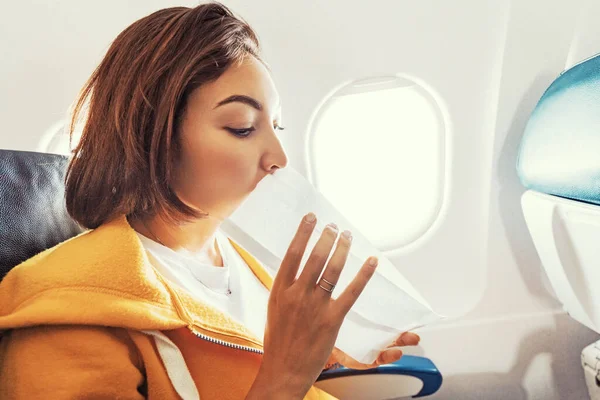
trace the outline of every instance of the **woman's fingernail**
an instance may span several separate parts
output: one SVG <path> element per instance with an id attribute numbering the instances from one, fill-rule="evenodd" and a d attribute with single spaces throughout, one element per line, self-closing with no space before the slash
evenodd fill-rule
<path id="1" fill-rule="evenodd" d="M 391 350 L 391 357 L 393 360 L 392 362 L 399 360 L 403 355 L 403 354 L 402 350 L 396 349 L 398 350 Z"/>
<path id="2" fill-rule="evenodd" d="M 337 225 L 334 223 L 330 223 L 325 227 L 328 228 L 337 233 L 338 229 Z"/>
<path id="3" fill-rule="evenodd" d="M 371 267 L 376 267 L 378 265 L 378 261 L 376 257 L 370 257 L 368 262 Z"/>
<path id="4" fill-rule="evenodd" d="M 410 346 L 411 345 L 417 345 L 420 341 L 420 336 L 412 332 L 405 332 L 400 336 L 399 341 L 400 341 L 406 345 Z"/>
<path id="5" fill-rule="evenodd" d="M 310 212 L 305 216 L 305 220 L 307 223 L 311 223 L 315 221 L 316 219 L 316 217 L 314 213 Z"/>
<path id="6" fill-rule="evenodd" d="M 352 239 L 352 235 L 350 231 L 349 230 L 345 230 L 342 234 L 342 236 L 348 240 L 349 241 L 353 240 Z"/>

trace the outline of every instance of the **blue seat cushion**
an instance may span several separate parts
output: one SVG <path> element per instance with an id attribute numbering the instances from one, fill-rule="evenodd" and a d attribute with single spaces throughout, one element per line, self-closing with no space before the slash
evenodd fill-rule
<path id="1" fill-rule="evenodd" d="M 595 204 L 600 204 L 600 54 L 589 59 L 563 72 L 544 93 L 530 117 L 525 130 L 518 156 L 517 169 L 521 182 L 525 187 L 544 193 Z"/>

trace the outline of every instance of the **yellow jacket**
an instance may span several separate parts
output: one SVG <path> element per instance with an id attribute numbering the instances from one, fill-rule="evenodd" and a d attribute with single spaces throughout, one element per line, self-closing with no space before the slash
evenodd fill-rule
<path id="1" fill-rule="evenodd" d="M 152 267 L 136 234 L 123 216 L 92 230 L 66 241 L 33 257 L 13 269 L 0 284 L 0 399 L 137 399 L 164 400 L 181 398 L 182 376 L 191 376 L 201 400 L 243 399 L 254 381 L 262 359 L 262 341 L 242 325 L 211 306 L 197 301 L 178 287 L 169 284 Z M 176 347 L 188 370 L 174 371 L 165 368 L 165 357 L 148 331 L 163 333 Z M 254 258 L 234 243 L 238 251 L 259 279 L 270 291 L 273 279 Z M 313 386 L 304 399 L 335 399 Z"/>

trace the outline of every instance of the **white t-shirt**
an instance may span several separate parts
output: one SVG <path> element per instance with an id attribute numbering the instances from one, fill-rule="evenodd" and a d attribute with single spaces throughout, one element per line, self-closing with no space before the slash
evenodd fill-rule
<path id="1" fill-rule="evenodd" d="M 219 231 L 215 237 L 223 260 L 223 267 L 208 264 L 197 259 L 185 250 L 175 251 L 156 242 L 139 233 L 137 233 L 146 251 L 151 255 L 150 259 L 154 267 L 168 280 L 186 290 L 200 301 L 210 304 L 244 325 L 260 339 L 263 340 L 267 314 L 269 291 L 254 274 L 250 268 L 231 244 L 225 235 Z"/>

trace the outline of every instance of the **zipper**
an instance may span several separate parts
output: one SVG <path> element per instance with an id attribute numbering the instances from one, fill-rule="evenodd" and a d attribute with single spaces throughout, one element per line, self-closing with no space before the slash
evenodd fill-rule
<path id="1" fill-rule="evenodd" d="M 182 304 L 182 302 L 177 292 L 169 285 L 164 277 L 153 267 L 154 272 L 158 278 L 163 284 L 172 297 L 175 309 L 180 319 L 187 322 L 187 328 L 197 337 L 206 341 L 226 347 L 249 352 L 264 355 L 264 351 L 250 347 L 227 342 L 201 333 L 194 329 L 193 320 L 189 313 Z"/>
<path id="2" fill-rule="evenodd" d="M 221 345 L 226 347 L 236 349 L 263 355 L 264 351 L 259 349 L 227 342 L 219 339 L 216 339 L 210 336 L 202 334 L 196 330 L 191 326 L 188 326 L 188 328 L 195 336 L 199 338 L 215 344 Z"/>

